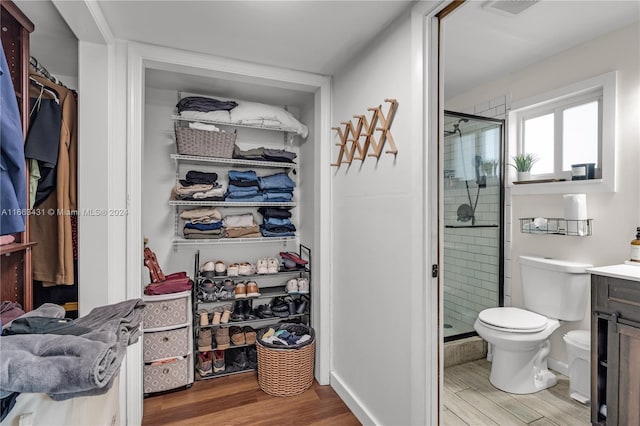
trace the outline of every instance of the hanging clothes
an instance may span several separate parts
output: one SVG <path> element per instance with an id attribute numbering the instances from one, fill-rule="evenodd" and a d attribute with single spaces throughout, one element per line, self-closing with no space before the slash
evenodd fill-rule
<path id="1" fill-rule="evenodd" d="M 43 202 L 37 208 L 45 214 L 30 216 L 31 240 L 38 243 L 33 250 L 32 264 L 33 268 L 33 280 L 43 281 L 43 286 L 60 285 L 74 285 L 73 242 L 71 216 L 77 209 L 77 102 L 73 91 L 61 85 L 55 84 L 36 73 L 31 72 L 31 77 L 38 82 L 58 94 L 62 117 L 59 133 L 59 145 L 56 171 L 55 188 Z"/>
<path id="2" fill-rule="evenodd" d="M 0 235 L 6 235 L 25 231 L 26 211 L 26 195 L 24 142 L 19 109 L 5 54 L 0 41 L 0 153 Z"/>

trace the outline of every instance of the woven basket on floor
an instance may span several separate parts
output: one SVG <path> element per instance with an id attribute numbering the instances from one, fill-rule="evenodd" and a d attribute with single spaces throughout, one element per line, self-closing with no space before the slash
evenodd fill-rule
<path id="1" fill-rule="evenodd" d="M 210 131 L 177 126 L 175 129 L 178 154 L 186 155 L 225 158 L 232 158 L 236 138 L 237 134 L 236 131 L 232 132 Z"/>
<path id="2" fill-rule="evenodd" d="M 313 329 L 300 324 L 280 324 L 279 329 L 287 329 L 293 326 L 297 328 L 304 327 L 308 329 L 307 333 L 311 335 L 311 339 L 298 347 L 275 347 L 260 340 L 266 329 L 259 332 L 256 341 L 258 364 L 258 377 L 259 385 L 265 393 L 276 396 L 292 396 L 302 393 L 312 385 L 314 377 L 315 343 L 315 335 Z"/>

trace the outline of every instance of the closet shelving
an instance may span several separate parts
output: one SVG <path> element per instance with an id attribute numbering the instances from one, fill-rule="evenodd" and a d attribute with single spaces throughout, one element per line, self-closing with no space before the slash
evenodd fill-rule
<path id="1" fill-rule="evenodd" d="M 311 250 L 300 243 L 298 255 L 309 262 L 306 268 L 288 270 L 280 269 L 277 273 L 265 274 L 256 274 L 236 276 L 216 276 L 210 279 L 217 281 L 223 281 L 229 279 L 236 281 L 254 281 L 259 283 L 260 295 L 256 297 L 236 299 L 221 299 L 214 301 L 201 301 L 198 296 L 198 285 L 206 278 L 200 275 L 199 267 L 201 263 L 199 250 L 195 255 L 195 284 L 192 290 L 193 307 L 194 353 L 198 354 L 198 335 L 201 329 L 212 329 L 212 350 L 216 350 L 215 337 L 215 330 L 221 327 L 238 327 L 251 326 L 257 332 L 262 328 L 268 327 L 281 322 L 298 322 L 310 326 L 312 304 L 311 291 Z M 309 302 L 305 312 L 301 314 L 292 314 L 286 317 L 277 316 L 240 321 L 231 321 L 227 323 L 219 324 L 200 325 L 198 311 L 204 309 L 211 312 L 214 307 L 245 300 L 249 302 L 253 309 L 256 305 L 266 304 L 270 305 L 274 298 L 288 296 L 293 298 L 306 297 Z M 256 367 L 249 366 L 241 369 L 233 367 L 227 369 L 227 363 L 233 360 L 226 355 L 232 350 L 255 347 L 255 344 L 243 344 L 235 345 L 230 342 L 230 347 L 225 350 L 225 370 L 221 372 L 215 372 L 201 376 L 197 370 L 197 356 L 194 357 L 194 374 L 195 380 L 206 380 L 256 370 Z M 286 292 L 286 281 L 296 277 L 304 277 L 308 279 L 309 285 L 309 293 L 304 295 L 293 295 Z"/>
<path id="2" fill-rule="evenodd" d="M 575 220 L 560 218 L 538 218 L 528 217 L 526 218 L 520 218 L 520 229 L 521 233 L 531 234 L 577 236 L 588 236 L 592 235 L 592 225 L 593 219 Z M 536 221 L 542 219 L 543 226 L 538 226 Z"/>
<path id="3" fill-rule="evenodd" d="M 250 243 L 271 243 L 296 240 L 299 236 L 277 237 L 228 238 L 214 239 L 188 239 L 180 237 L 180 220 L 179 215 L 180 207 L 204 207 L 208 206 L 215 207 L 239 208 L 246 207 L 252 208 L 267 207 L 296 207 L 298 202 L 248 202 L 226 201 L 196 201 L 170 200 L 169 205 L 175 207 L 174 237 L 172 241 L 174 247 L 181 246 Z M 212 165 L 217 165 L 224 167 L 258 168 L 263 169 L 281 169 L 287 171 L 291 171 L 295 174 L 298 167 L 298 163 L 237 159 L 199 156 L 179 154 L 171 154 L 170 158 L 175 161 L 176 181 L 180 178 L 179 164 L 186 163 Z M 290 133 L 294 133 L 295 129 L 283 127 L 277 127 L 237 124 L 212 120 L 188 118 L 175 114 L 170 117 L 177 121 L 196 122 L 226 126 L 248 128 L 281 132 L 285 132 L 285 140 L 287 140 Z"/>

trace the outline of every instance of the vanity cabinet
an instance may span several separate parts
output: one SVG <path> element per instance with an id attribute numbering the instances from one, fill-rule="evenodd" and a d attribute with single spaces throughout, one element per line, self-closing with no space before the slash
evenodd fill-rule
<path id="1" fill-rule="evenodd" d="M 620 276 L 601 275 L 592 270 L 592 340 L 591 371 L 591 419 L 593 425 L 640 425 L 640 278 L 636 279 L 633 275 L 626 279 Z M 636 268 L 640 271 L 640 267 L 632 266 Z"/>

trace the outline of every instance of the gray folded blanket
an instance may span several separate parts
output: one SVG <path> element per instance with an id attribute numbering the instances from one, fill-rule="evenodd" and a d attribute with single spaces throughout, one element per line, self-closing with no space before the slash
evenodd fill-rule
<path id="1" fill-rule="evenodd" d="M 126 347 L 137 340 L 141 332 L 139 329 L 144 303 L 140 298 L 96 308 L 75 322 L 92 330 L 82 336 L 45 334 L 15 335 L 0 337 L 2 352 L 0 359 L 0 387 L 3 395 L 9 392 L 27 392 L 46 393 L 55 400 L 64 400 L 75 397 L 101 394 L 108 391 L 126 353 Z"/>

